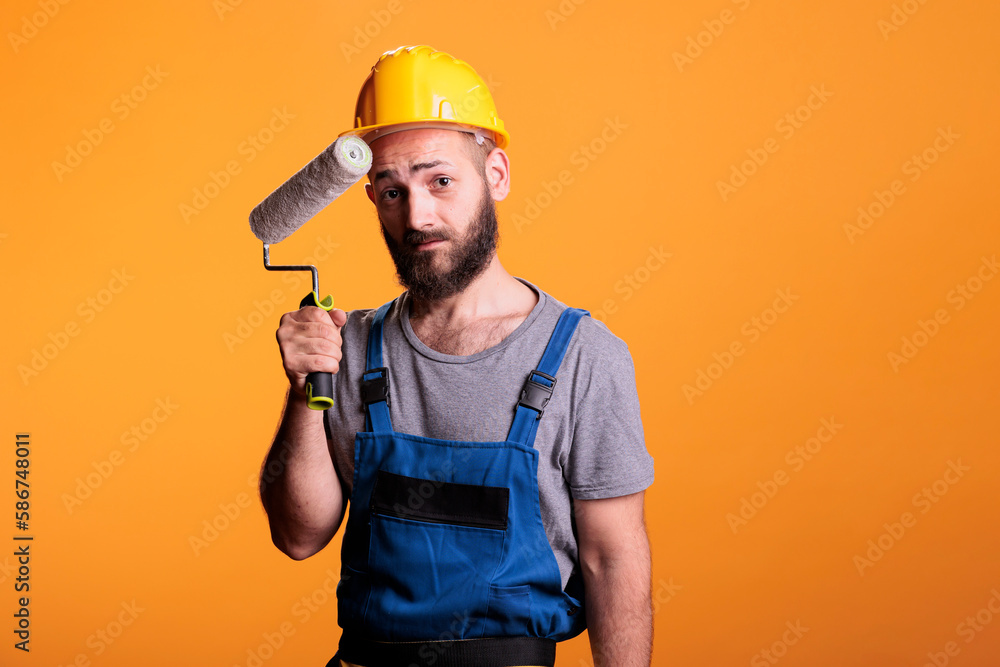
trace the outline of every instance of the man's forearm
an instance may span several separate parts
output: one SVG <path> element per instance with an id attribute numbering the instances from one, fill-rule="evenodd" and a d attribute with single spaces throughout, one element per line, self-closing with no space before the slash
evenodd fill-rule
<path id="1" fill-rule="evenodd" d="M 651 661 L 652 629 L 651 575 L 648 541 L 643 539 L 644 545 L 631 557 L 622 557 L 602 563 L 590 572 L 584 569 L 588 631 L 595 667 L 648 667 Z"/>
<path id="2" fill-rule="evenodd" d="M 323 548 L 334 535 L 343 518 L 344 502 L 342 488 L 333 465 L 323 424 L 324 412 L 308 408 L 304 399 L 290 391 L 280 426 L 261 472 L 261 499 L 268 517 L 272 538 L 276 546 L 291 557 L 297 559 L 306 558 Z"/>

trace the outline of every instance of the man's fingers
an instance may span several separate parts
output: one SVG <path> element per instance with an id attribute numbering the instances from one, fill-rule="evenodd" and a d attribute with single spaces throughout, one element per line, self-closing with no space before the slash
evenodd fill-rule
<path id="1" fill-rule="evenodd" d="M 320 312 L 320 316 L 304 315 L 298 318 L 290 317 L 286 319 L 283 315 L 278 331 L 285 332 L 289 336 L 298 336 L 324 338 L 334 341 L 339 345 L 341 344 L 340 327 L 335 325 L 326 311 L 312 307 Z"/>
<path id="2" fill-rule="evenodd" d="M 305 355 L 315 355 L 331 357 L 338 360 L 342 358 L 342 349 L 339 343 L 334 342 L 324 338 L 313 337 L 311 338 L 301 338 L 293 341 L 293 353 Z"/>
<path id="3" fill-rule="evenodd" d="M 339 363 L 342 358 L 342 341 L 340 330 L 346 324 L 347 316 L 346 312 L 340 309 L 333 309 L 329 312 L 315 306 L 305 306 L 296 311 L 289 312 L 282 315 L 276 335 L 285 370 L 294 391 L 304 396 L 306 374 L 313 372 L 326 372 L 334 374 L 339 371 Z"/>
<path id="4" fill-rule="evenodd" d="M 326 311 L 316 306 L 306 306 L 296 311 L 286 314 L 296 321 L 304 321 L 327 322 L 331 323 L 339 329 L 346 324 L 347 316 L 346 312 L 340 309 L 335 308 L 330 311 Z"/>
<path id="5" fill-rule="evenodd" d="M 294 316 L 293 319 L 297 321 L 330 321 L 330 313 L 316 306 L 305 306 L 289 314 Z"/>
<path id="6" fill-rule="evenodd" d="M 335 325 L 338 329 L 342 327 L 346 324 L 347 318 L 346 312 L 340 309 L 335 308 L 329 312 L 331 319 Z"/>
<path id="7" fill-rule="evenodd" d="M 340 355 L 329 355 L 321 353 L 313 353 L 301 352 L 293 355 L 285 361 L 286 370 L 290 372 L 299 374 L 304 377 L 307 374 L 313 372 L 327 372 L 335 374 L 339 371 L 339 367 Z"/>

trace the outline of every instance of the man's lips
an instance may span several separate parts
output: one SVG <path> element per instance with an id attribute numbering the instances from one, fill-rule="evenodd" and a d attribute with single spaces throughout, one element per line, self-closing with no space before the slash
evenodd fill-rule
<path id="1" fill-rule="evenodd" d="M 443 243 L 443 240 L 439 239 L 437 240 L 432 240 L 424 243 L 418 244 L 414 247 L 418 251 L 430 249 L 435 247 L 441 243 Z"/>

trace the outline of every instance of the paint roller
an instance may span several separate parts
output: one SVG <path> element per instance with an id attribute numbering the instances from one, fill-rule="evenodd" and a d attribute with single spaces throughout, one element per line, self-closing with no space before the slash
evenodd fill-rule
<path id="1" fill-rule="evenodd" d="M 313 290 L 301 302 L 299 307 L 316 306 L 329 312 L 334 307 L 331 294 L 321 300 L 319 296 L 317 268 L 310 265 L 270 265 L 269 245 L 284 240 L 361 179 L 369 170 L 373 156 L 368 145 L 358 137 L 346 135 L 340 137 L 256 206 L 249 216 L 250 229 L 263 243 L 263 259 L 266 270 L 291 271 L 311 271 Z M 310 408 L 324 410 L 333 405 L 333 386 L 331 373 L 314 372 L 308 374 L 306 382 L 307 402 Z"/>

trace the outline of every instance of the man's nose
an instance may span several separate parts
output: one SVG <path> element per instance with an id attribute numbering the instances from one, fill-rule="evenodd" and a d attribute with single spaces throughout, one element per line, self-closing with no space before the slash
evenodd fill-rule
<path id="1" fill-rule="evenodd" d="M 413 189 L 408 192 L 406 224 L 408 228 L 420 230 L 433 225 L 435 208 L 433 198 L 430 194 L 419 189 Z"/>

